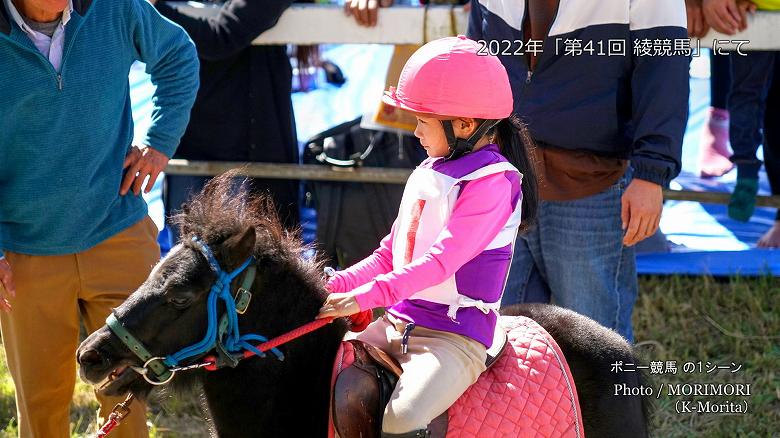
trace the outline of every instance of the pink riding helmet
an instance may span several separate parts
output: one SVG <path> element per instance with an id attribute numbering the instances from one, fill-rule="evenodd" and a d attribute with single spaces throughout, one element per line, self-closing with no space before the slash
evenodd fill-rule
<path id="1" fill-rule="evenodd" d="M 509 117 L 513 110 L 513 101 L 511 88 L 506 70 L 498 58 L 492 55 L 479 53 L 479 44 L 462 35 L 457 37 L 446 37 L 427 43 L 416 51 L 406 63 L 401 73 L 397 87 L 391 87 L 384 95 L 382 99 L 386 104 L 413 112 L 431 114 L 442 116 L 467 117 L 479 119 L 498 120 Z"/>

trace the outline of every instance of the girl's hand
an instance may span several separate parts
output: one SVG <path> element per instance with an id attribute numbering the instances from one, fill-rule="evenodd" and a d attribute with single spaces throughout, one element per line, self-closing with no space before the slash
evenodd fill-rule
<path id="1" fill-rule="evenodd" d="M 327 297 L 316 318 L 318 319 L 330 317 L 335 318 L 349 316 L 360 312 L 361 310 L 356 300 L 352 294 L 348 293 L 330 293 Z"/>

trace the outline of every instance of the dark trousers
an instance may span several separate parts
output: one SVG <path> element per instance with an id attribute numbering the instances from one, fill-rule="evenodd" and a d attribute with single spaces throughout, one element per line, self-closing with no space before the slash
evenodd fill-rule
<path id="1" fill-rule="evenodd" d="M 731 159 L 737 166 L 739 178 L 757 178 L 762 162 L 756 158 L 756 150 L 763 142 L 766 169 L 772 185 L 773 193 L 780 193 L 780 117 L 780 52 L 748 52 L 747 57 L 731 53 L 732 73 L 732 88 L 729 97 L 728 107 L 730 114 L 730 141 L 734 153 Z"/>
<path id="2" fill-rule="evenodd" d="M 772 81 L 768 94 L 764 120 L 764 164 L 766 169 L 772 195 L 780 195 L 780 52 L 775 52 L 775 63 Z M 780 220 L 780 209 L 778 209 L 776 216 L 776 220 Z"/>
<path id="3" fill-rule="evenodd" d="M 728 109 L 728 97 L 731 85 L 731 56 L 723 55 L 717 55 L 712 51 L 710 52 L 711 72 L 710 82 L 711 94 L 711 106 L 718 109 Z"/>

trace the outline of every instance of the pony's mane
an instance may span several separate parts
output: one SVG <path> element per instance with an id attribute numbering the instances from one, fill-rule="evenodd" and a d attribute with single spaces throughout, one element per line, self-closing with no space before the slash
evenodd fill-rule
<path id="1" fill-rule="evenodd" d="M 299 230 L 288 230 L 283 227 L 270 195 L 262 193 L 254 193 L 250 191 L 251 180 L 240 176 L 234 170 L 222 174 L 209 181 L 200 193 L 193 196 L 171 220 L 178 227 L 182 242 L 190 242 L 194 236 L 211 245 L 218 244 L 230 237 L 238 234 L 251 227 L 255 229 L 256 241 L 253 254 L 257 260 L 269 259 L 282 263 L 305 279 L 315 281 L 321 277 L 323 262 L 317 255 L 305 259 L 301 256 L 306 252 L 314 254 L 309 246 L 304 245 L 299 235 Z"/>

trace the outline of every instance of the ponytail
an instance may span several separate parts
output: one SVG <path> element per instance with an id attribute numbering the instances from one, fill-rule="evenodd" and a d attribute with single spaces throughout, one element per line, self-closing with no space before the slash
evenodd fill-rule
<path id="1" fill-rule="evenodd" d="M 519 229 L 521 233 L 525 233 L 536 223 L 538 206 L 537 178 L 533 163 L 529 158 L 529 153 L 535 145 L 526 126 L 515 116 L 502 120 L 493 128 L 495 133 L 496 141 L 502 153 L 523 175 L 521 187 L 522 191 L 522 221 Z"/>

